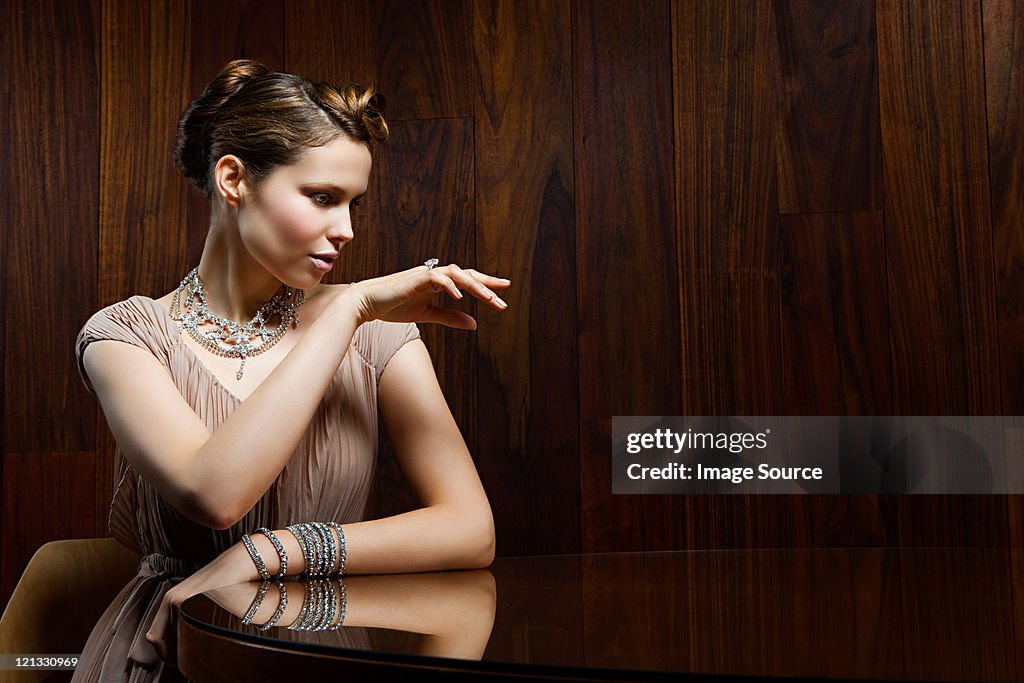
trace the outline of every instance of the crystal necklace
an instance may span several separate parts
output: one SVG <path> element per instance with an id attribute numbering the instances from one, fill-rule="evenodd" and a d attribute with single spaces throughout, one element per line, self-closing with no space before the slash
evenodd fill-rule
<path id="1" fill-rule="evenodd" d="M 241 364 L 236 374 L 236 379 L 242 380 L 247 357 L 258 355 L 270 349 L 282 338 L 289 328 L 297 328 L 300 323 L 297 309 L 305 302 L 304 290 L 294 290 L 284 285 L 275 295 L 260 308 L 248 324 L 242 324 L 219 316 L 209 310 L 202 281 L 198 276 L 198 266 L 186 275 L 174 293 L 171 304 L 171 315 L 179 324 L 179 331 L 185 331 L 203 348 L 220 357 L 241 358 Z M 269 329 L 266 324 L 278 315 L 280 320 L 275 329 Z"/>

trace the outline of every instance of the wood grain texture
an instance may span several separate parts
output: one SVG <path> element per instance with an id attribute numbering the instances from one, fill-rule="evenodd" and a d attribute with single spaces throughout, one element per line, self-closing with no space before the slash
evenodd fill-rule
<path id="1" fill-rule="evenodd" d="M 773 59 L 772 17 L 766 4 L 722 3 L 691 3 L 675 6 L 675 97 L 677 201 L 682 300 L 683 415 L 772 415 L 781 407 L 777 202 L 774 134 L 776 114 L 772 89 Z"/>
<path id="2" fill-rule="evenodd" d="M 511 279 L 514 285 L 500 294 L 510 308 L 498 315 L 481 306 L 482 323 L 477 334 L 480 471 L 490 493 L 502 554 L 577 552 L 580 546 L 578 431 L 579 396 L 575 327 L 565 323 L 576 318 L 576 260 L 573 191 L 572 102 L 569 4 L 566 0 L 534 0 L 517 4 L 492 0 L 473 3 L 474 62 L 477 66 L 474 138 L 477 180 L 476 202 L 478 221 L 475 267 L 484 272 Z"/>
<path id="3" fill-rule="evenodd" d="M 610 418 L 615 415 L 673 415 L 680 410 L 679 359 L 678 282 L 677 278 L 672 143 L 672 76 L 670 14 L 668 2 L 619 3 L 611 2 L 577 2 L 572 5 L 577 272 L 577 331 L 579 342 L 580 452 L 583 551 L 636 544 L 635 520 L 644 519 L 647 530 L 670 544 L 678 517 L 655 497 L 611 497 L 607 479 L 610 474 Z"/>
<path id="4" fill-rule="evenodd" d="M 368 86 L 376 83 L 378 77 L 376 62 L 376 37 L 372 29 L 370 2 L 366 0 L 357 0 L 341 3 L 324 0 L 296 0 L 288 2 L 284 9 L 284 65 L 287 70 L 307 77 L 315 81 L 325 81 L 339 85 L 356 83 Z"/>
<path id="5" fill-rule="evenodd" d="M 777 96 L 781 101 L 778 142 L 779 206 L 781 213 L 864 211 L 881 209 L 882 185 L 875 38 L 875 10 L 873 2 L 823 3 L 806 0 L 786 0 L 773 3 L 780 68 Z"/>
<path id="6" fill-rule="evenodd" d="M 389 120 L 469 117 L 473 115 L 472 73 L 470 31 L 472 10 L 468 0 L 447 0 L 443 2 L 428 0 L 375 0 L 371 8 L 377 22 L 377 62 L 381 90 L 388 95 Z"/>
<path id="7" fill-rule="evenodd" d="M 97 91 L 95 6 L 87 0 L 59 4 L 14 2 L 5 37 L 5 92 L 8 111 L 4 119 L 4 161 L 9 181 L 2 204 L 4 261 L 3 306 L 4 451 L 9 452 L 89 451 L 94 445 L 94 409 L 78 376 L 73 350 L 75 336 L 93 310 L 96 278 L 97 154 Z"/>
<path id="8" fill-rule="evenodd" d="M 100 255 L 99 308 L 139 293 L 156 299 L 175 287 L 186 271 L 186 186 L 173 161 L 177 121 L 186 104 L 188 77 L 188 18 L 183 4 L 169 0 L 143 4 L 124 0 L 114 0 L 103 3 L 102 100 L 101 118 Z"/>
<path id="9" fill-rule="evenodd" d="M 786 415 L 891 415 L 890 358 L 883 219 L 881 211 L 861 213 L 787 215 L 780 218 L 782 265 L 782 345 Z"/>
<path id="10" fill-rule="evenodd" d="M 907 678 L 915 680 L 966 680 L 1011 681 L 1020 679 L 1014 658 L 1014 614 L 1006 593 L 1012 587 L 1009 551 L 962 550 L 953 555 L 947 550 L 900 552 L 900 574 L 917 580 L 901 582 L 904 638 L 904 657 Z M 952 625 L 957 625 L 958 638 L 951 640 L 946 637 Z M 937 642 L 945 642 L 945 647 L 931 646 Z"/>
<path id="11" fill-rule="evenodd" d="M 885 212 L 894 378 L 894 410 L 899 414 L 1000 415 L 997 370 L 991 228 L 988 193 L 981 19 L 977 3 L 942 3 L 913 6 L 882 0 L 878 4 L 879 71 L 886 185 Z"/>
<path id="12" fill-rule="evenodd" d="M 79 452 L 63 452 L 5 453 L 2 474 L 3 528 L 4 548 L 0 563 L 0 604 L 6 604 L 20 576 L 31 557 L 41 545 L 51 540 L 93 537 L 97 522 L 94 501 L 96 455 L 91 451 Z"/>
<path id="13" fill-rule="evenodd" d="M 993 257 L 989 197 L 981 17 L 978 3 L 944 3 L 909 6 L 885 0 L 878 3 L 878 42 L 881 119 L 884 144 L 886 242 L 893 378 L 893 413 L 908 415 L 999 415 L 1002 411 L 999 391 Z M 1008 541 L 1006 498 L 980 496 L 907 496 L 900 500 L 901 546 L 1004 546 Z"/>
<path id="14" fill-rule="evenodd" d="M 273 70 L 285 69 L 284 48 L 285 14 L 283 0 L 228 0 L 213 2 L 190 0 L 189 13 L 188 102 L 200 95 L 203 89 L 229 61 L 240 58 L 255 59 Z M 180 274 L 174 285 L 200 260 L 209 224 L 209 200 L 192 185 L 187 194 L 188 237 L 187 267 L 177 269 Z"/>
<path id="15" fill-rule="evenodd" d="M 475 262 L 474 168 L 472 151 L 473 129 L 471 118 L 427 121 L 398 121 L 391 124 L 392 138 L 379 154 L 381 196 L 385 198 L 379 209 L 380 222 L 367 238 L 379 242 L 384 273 L 394 272 L 417 266 L 430 257 L 437 257 L 442 264 L 453 263 L 466 267 Z M 437 325 L 423 324 L 419 326 L 422 340 L 431 354 L 442 391 L 471 452 L 477 456 L 476 423 L 476 340 L 475 333 Z M 374 494 L 377 515 L 395 514 L 415 504 L 393 459 L 382 458 L 378 465 L 378 489 Z M 475 317 L 477 308 L 468 295 L 460 302 L 438 299 L 437 305 L 460 309 Z"/>
<path id="16" fill-rule="evenodd" d="M 842 678 L 897 679 L 902 677 L 900 578 L 894 553 L 878 550 L 830 550 L 791 549 L 730 552 L 658 553 L 589 556 L 583 558 L 584 633 L 588 667 L 610 667 L 627 661 L 646 668 L 713 675 L 790 677 L 814 679 Z"/>
<path id="17" fill-rule="evenodd" d="M 1003 415 L 1024 415 L 1024 276 L 1024 178 L 1024 100 L 1020 97 L 1024 84 L 1024 6 L 1012 0 L 986 0 L 982 3 L 985 58 L 985 97 L 987 118 L 990 190 L 993 230 L 996 306 L 999 329 L 1000 372 Z"/>
<path id="18" fill-rule="evenodd" d="M 513 662 L 527 661 L 538 665 L 556 663 L 569 667 L 581 667 L 587 664 L 585 643 L 577 635 L 583 623 L 583 557 L 550 556 L 500 559 L 490 568 L 498 590 L 494 624 L 482 661 Z"/>
<path id="19" fill-rule="evenodd" d="M 772 9 L 767 3 L 719 2 L 673 4 L 673 31 L 676 197 L 680 299 L 682 415 L 780 415 L 784 382 L 782 372 L 776 151 L 777 101 L 773 88 L 777 64 Z M 696 548 L 789 546 L 810 544 L 812 515 L 789 497 L 686 496 L 681 503 L 679 547 Z"/>

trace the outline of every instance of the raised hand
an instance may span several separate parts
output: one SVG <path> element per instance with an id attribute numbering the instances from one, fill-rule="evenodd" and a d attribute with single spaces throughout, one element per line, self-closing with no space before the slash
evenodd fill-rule
<path id="1" fill-rule="evenodd" d="M 476 321 L 466 313 L 433 305 L 432 300 L 441 291 L 457 300 L 463 298 L 463 289 L 498 310 L 506 310 L 507 304 L 492 290 L 509 288 L 510 280 L 495 277 L 470 269 L 463 269 L 454 264 L 431 268 L 424 265 L 389 275 L 355 283 L 342 292 L 343 296 L 353 297 L 360 323 L 376 319 L 392 322 L 432 322 L 463 329 L 476 329 Z"/>

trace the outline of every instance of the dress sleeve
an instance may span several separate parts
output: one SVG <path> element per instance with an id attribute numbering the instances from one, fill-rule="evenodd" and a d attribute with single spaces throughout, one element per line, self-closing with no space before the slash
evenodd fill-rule
<path id="1" fill-rule="evenodd" d="M 96 341 L 114 340 L 140 347 L 157 355 L 160 349 L 154 347 L 154 336 L 151 331 L 152 323 L 145 310 L 138 302 L 127 300 L 112 305 L 100 310 L 91 317 L 79 331 L 75 344 L 75 351 L 78 370 L 83 381 L 90 393 L 95 393 L 91 382 L 85 370 L 83 363 L 84 352 L 88 345 Z"/>
<path id="2" fill-rule="evenodd" d="M 358 345 L 360 353 L 374 369 L 377 384 L 379 384 L 382 373 L 387 364 L 397 351 L 406 343 L 420 337 L 418 326 L 414 323 L 395 323 L 380 321 L 373 321 L 363 326 L 365 333 L 359 341 Z"/>

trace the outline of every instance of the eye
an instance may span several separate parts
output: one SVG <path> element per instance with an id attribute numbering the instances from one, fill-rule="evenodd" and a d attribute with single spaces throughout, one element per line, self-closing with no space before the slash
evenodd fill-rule
<path id="1" fill-rule="evenodd" d="M 355 199 L 351 201 L 350 206 L 350 211 L 353 211 L 359 208 L 362 204 L 362 197 Z"/>
<path id="2" fill-rule="evenodd" d="M 309 195 L 312 201 L 319 206 L 328 206 L 333 202 L 332 198 L 329 194 L 323 193 L 316 193 Z"/>

